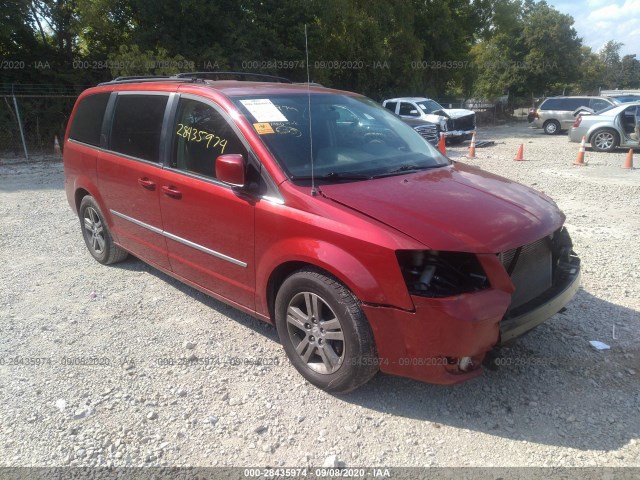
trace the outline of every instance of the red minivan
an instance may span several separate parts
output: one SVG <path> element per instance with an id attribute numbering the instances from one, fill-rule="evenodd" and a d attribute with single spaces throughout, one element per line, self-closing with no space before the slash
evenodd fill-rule
<path id="1" fill-rule="evenodd" d="M 81 230 L 90 254 L 103 265 L 123 260 L 129 253 L 193 287 L 276 326 L 283 348 L 296 369 L 312 384 L 335 393 L 349 392 L 367 381 L 378 371 L 441 384 L 460 382 L 478 376 L 485 355 L 495 347 L 535 327 L 564 307 L 579 288 L 580 266 L 560 210 L 550 198 L 530 188 L 446 158 L 395 115 L 361 95 L 309 85 L 298 85 L 264 75 L 216 74 L 181 74 L 164 78 L 119 78 L 84 91 L 76 103 L 64 141 L 65 187 L 69 203 L 79 216 Z"/>

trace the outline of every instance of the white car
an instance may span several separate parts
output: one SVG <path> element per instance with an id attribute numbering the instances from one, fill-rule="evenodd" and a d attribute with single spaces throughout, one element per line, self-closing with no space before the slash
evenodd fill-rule
<path id="1" fill-rule="evenodd" d="M 445 137 L 453 143 L 461 142 L 471 137 L 476 128 L 476 117 L 473 111 L 465 109 L 447 109 L 434 100 L 422 97 L 405 97 L 384 100 L 382 106 L 395 113 L 404 119 L 421 119 L 434 123 L 439 126 L 439 131 L 444 133 Z"/>

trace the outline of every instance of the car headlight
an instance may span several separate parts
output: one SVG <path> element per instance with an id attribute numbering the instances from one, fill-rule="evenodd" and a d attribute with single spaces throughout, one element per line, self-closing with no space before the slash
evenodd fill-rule
<path id="1" fill-rule="evenodd" d="M 403 250 L 395 252 L 407 287 L 411 294 L 428 297 L 447 297 L 481 290 L 489 287 L 489 283 L 486 275 L 476 256 L 470 253 L 458 252 L 445 252 L 428 250 L 424 251 Z"/>
<path id="2" fill-rule="evenodd" d="M 440 129 L 443 131 L 447 131 L 448 129 L 447 122 L 446 118 L 441 118 L 439 121 Z"/>

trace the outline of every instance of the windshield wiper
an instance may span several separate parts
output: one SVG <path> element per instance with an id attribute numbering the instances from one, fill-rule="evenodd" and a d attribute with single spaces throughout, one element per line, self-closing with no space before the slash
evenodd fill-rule
<path id="1" fill-rule="evenodd" d="M 316 175 L 313 178 L 321 180 L 365 180 L 373 178 L 371 175 L 362 174 L 351 172 L 330 172 L 326 174 Z M 291 180 L 311 180 L 313 176 L 309 175 L 299 176 L 294 175 L 290 176 Z"/>
<path id="2" fill-rule="evenodd" d="M 404 165 L 396 169 L 376 175 L 372 178 L 379 178 L 389 176 L 397 175 L 409 172 L 419 171 L 441 167 L 446 165 L 425 165 L 421 166 L 415 165 Z"/>

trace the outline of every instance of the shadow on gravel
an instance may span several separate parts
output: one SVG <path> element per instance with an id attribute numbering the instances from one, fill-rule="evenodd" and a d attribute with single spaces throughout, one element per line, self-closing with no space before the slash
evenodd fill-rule
<path id="1" fill-rule="evenodd" d="M 276 342 L 280 342 L 275 328 L 270 325 L 255 318 L 239 310 L 213 298 L 188 285 L 183 283 L 130 255 L 126 261 L 109 266 L 112 268 L 117 268 L 134 272 L 146 272 L 169 284 L 184 294 L 201 303 L 207 307 L 213 309 L 231 319 Z"/>
<path id="2" fill-rule="evenodd" d="M 586 450 L 615 450 L 640 436 L 640 348 L 637 343 L 640 332 L 640 313 L 603 300 L 581 290 L 565 312 L 557 315 L 547 322 L 502 350 L 501 366 L 495 371 L 486 371 L 482 377 L 459 385 L 447 386 L 430 385 L 406 379 L 380 375 L 368 384 L 341 399 L 376 411 L 431 422 L 434 429 L 446 425 L 514 440 Z M 597 351 L 589 344 L 589 340 L 600 340 L 610 345 L 611 350 Z M 611 338 L 614 321 L 616 325 L 616 339 Z"/>
<path id="3" fill-rule="evenodd" d="M 0 192 L 5 192 L 10 193 L 24 191 L 49 190 L 64 190 L 64 181 L 63 166 L 61 160 L 53 160 L 51 161 L 23 162 L 15 163 L 4 163 L 0 161 Z"/>
<path id="4" fill-rule="evenodd" d="M 494 371 L 486 370 L 482 377 L 458 385 L 448 386 L 433 385 L 381 374 L 355 392 L 335 399 L 387 414 L 426 421 L 436 430 L 445 425 L 515 440 L 587 450 L 616 450 L 635 438 L 640 438 L 640 349 L 636 343 L 640 333 L 640 313 L 598 298 L 581 289 L 566 311 L 501 350 L 500 366 Z M 166 282 L 190 297 L 276 342 L 278 338 L 275 328 L 204 294 L 147 265 L 134 257 L 112 267 L 137 272 L 147 272 Z M 599 340 L 611 345 L 611 350 L 596 351 L 589 344 L 589 340 Z"/>

